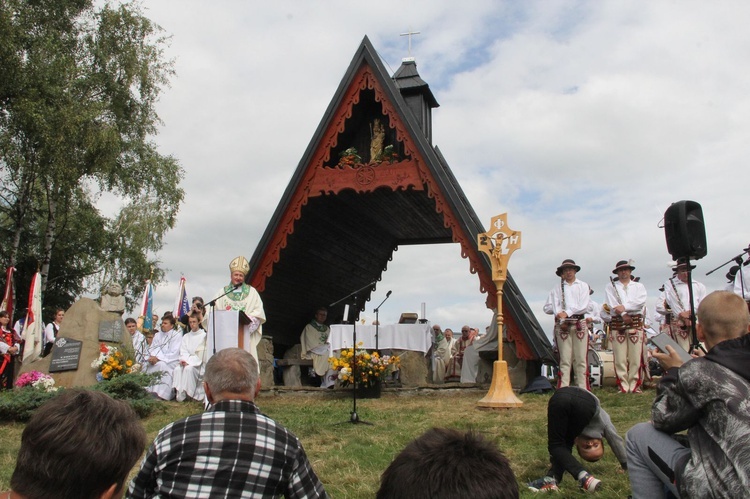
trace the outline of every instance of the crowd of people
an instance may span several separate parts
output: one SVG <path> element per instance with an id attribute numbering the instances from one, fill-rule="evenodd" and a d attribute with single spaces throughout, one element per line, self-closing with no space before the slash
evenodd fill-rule
<path id="1" fill-rule="evenodd" d="M 633 498 L 672 497 L 741 497 L 750 485 L 750 414 L 746 408 L 750 395 L 750 313 L 747 300 L 732 289 L 707 293 L 705 287 L 687 277 L 691 268 L 684 262 L 676 263 L 655 308 L 663 317 L 660 329 L 670 334 L 678 346 L 651 353 L 664 369 L 651 410 L 651 420 L 631 427 L 623 440 L 599 399 L 589 389 L 587 366 L 579 361 L 590 340 L 590 326 L 596 319 L 608 322 L 618 387 L 622 393 L 639 393 L 642 381 L 647 321 L 645 287 L 633 277 L 634 265 L 625 259 L 615 263 L 603 306 L 592 304 L 590 287 L 576 277 L 581 267 L 568 258 L 555 270 L 561 285 L 552 289 L 543 310 L 555 316 L 555 342 L 561 360 L 558 386 L 547 405 L 547 447 L 550 465 L 545 475 L 526 484 L 535 492 L 555 491 L 568 473 L 584 492 L 602 491 L 603 483 L 573 456 L 573 448 L 585 463 L 602 459 L 607 441 L 623 472 L 629 474 Z M 164 313 L 158 331 L 144 331 L 132 317 L 124 321 L 135 351 L 146 372 L 162 372 L 161 378 L 147 389 L 159 398 L 206 401 L 206 411 L 166 425 L 149 447 L 138 472 L 126 488 L 126 477 L 146 444 L 142 426 L 131 408 L 98 392 L 68 390 L 43 406 L 26 426 L 8 497 L 165 497 L 329 497 L 296 435 L 262 413 L 254 401 L 260 389 L 259 369 L 253 339 L 265 318 L 252 292 L 245 288 L 246 260 L 240 256 L 230 264 L 231 283 L 222 290 L 228 300 L 222 308 L 246 311 L 250 316 L 244 348 L 224 348 L 209 358 L 203 299 L 195 296 L 189 313 L 179 318 Z M 433 428 L 409 443 L 383 472 L 377 497 L 518 497 L 518 483 L 507 458 L 496 445 L 471 431 Z M 453 338 L 453 331 L 433 324 L 433 381 L 441 382 L 459 379 L 467 356 L 479 336 L 477 330 L 464 325 L 459 338 Z M 326 309 L 321 307 L 301 334 L 302 353 L 313 361 L 313 369 L 323 377 L 328 373 Z M 53 342 L 65 312 L 59 311 L 48 328 Z M 80 460 L 89 475 L 68 472 L 70 459 Z M 0 311 L 0 327 L 5 339 L 10 332 L 8 315 Z M 686 304 L 690 293 L 697 304 L 697 321 Z M 119 452 L 103 457 L 101 440 Z M 683 345 L 693 356 L 687 363 L 677 350 Z M 684 331 L 694 327 L 701 350 Z M 17 353 L 11 337 L 2 353 Z"/>
<path id="2" fill-rule="evenodd" d="M 141 365 L 143 373 L 159 373 L 159 378 L 147 389 L 152 395 L 161 399 L 183 401 L 189 399 L 204 401 L 205 395 L 202 381 L 212 345 L 207 334 L 207 320 L 205 303 L 202 297 L 193 297 L 189 312 L 178 318 L 170 311 L 161 316 L 160 327 L 149 330 L 143 326 L 143 317 L 140 324 L 133 318 L 127 318 L 124 322 L 132 342 L 136 362 Z M 217 294 L 216 309 L 223 311 L 243 311 L 249 320 L 243 328 L 243 337 L 238 337 L 238 341 L 253 357 L 257 359 L 257 345 L 262 334 L 262 324 L 266 321 L 262 302 L 256 290 L 244 282 L 250 263 L 241 255 L 230 262 L 230 283 Z M 151 324 L 159 323 L 158 315 L 153 315 Z"/>
<path id="3" fill-rule="evenodd" d="M 668 345 L 665 352 L 655 351 L 653 355 L 666 371 L 658 385 L 650 421 L 636 425 L 626 433 L 625 446 L 595 395 L 578 385 L 558 388 L 548 404 L 548 446 L 551 466 L 546 475 L 527 484 L 533 491 L 555 491 L 565 472 L 573 476 L 584 491 L 596 491 L 602 485 L 572 455 L 573 446 L 584 461 L 597 461 L 604 450 L 602 438 L 606 439 L 622 466 L 628 472 L 634 498 L 675 497 L 743 497 L 750 484 L 750 466 L 747 454 L 750 447 L 750 414 L 747 410 L 747 402 L 750 398 L 750 316 L 746 300 L 731 291 L 712 292 L 703 297 L 697 311 L 696 335 L 706 349 L 690 349 L 694 358 L 685 362 L 674 347 Z M 688 435 L 677 435 L 686 430 Z"/>
<path id="4" fill-rule="evenodd" d="M 26 316 L 25 312 L 10 328 L 11 317 L 7 311 L 0 311 L 0 390 L 8 390 L 13 388 L 14 381 L 17 376 L 16 369 L 22 355 L 24 343 L 22 334 L 25 326 Z M 57 337 L 59 329 L 65 314 L 64 309 L 54 309 L 53 321 L 46 325 L 43 332 L 44 339 L 42 349 L 41 356 L 44 357 L 50 354 L 54 342 Z"/>
<path id="5" fill-rule="evenodd" d="M 464 325 L 461 329 L 461 336 L 455 337 L 452 329 L 448 328 L 444 330 L 437 324 L 432 324 L 432 358 L 431 367 L 433 383 L 460 382 L 468 350 L 480 336 L 478 329 Z M 476 367 L 473 359 L 467 362 L 466 368 L 470 370 L 473 366 L 474 375 L 472 383 L 476 376 Z"/>
<path id="6" fill-rule="evenodd" d="M 630 259 L 616 262 L 604 292 L 605 302 L 600 305 L 592 299 L 593 289 L 576 275 L 582 269 L 573 259 L 566 259 L 555 269 L 561 283 L 553 287 L 543 308 L 544 312 L 554 317 L 553 349 L 558 360 L 557 387 L 576 386 L 586 389 L 591 389 L 591 376 L 588 353 L 596 342 L 597 349 L 603 343 L 612 353 L 616 385 L 621 393 L 641 393 L 644 382 L 650 378 L 648 339 L 660 333 L 666 334 L 688 353 L 696 344 L 692 334 L 694 318 L 691 314 L 707 295 L 707 288 L 690 275 L 695 266 L 683 260 L 679 260 L 671 265 L 672 275 L 661 285 L 653 310 L 649 310 L 646 303 L 648 295 L 646 288 L 633 273 L 635 267 Z M 746 265 L 741 273 L 737 265 L 727 275 L 728 281 L 727 290 L 738 295 L 750 304 L 750 275 Z M 598 323 L 609 333 L 602 338 L 596 338 L 595 329 Z"/>

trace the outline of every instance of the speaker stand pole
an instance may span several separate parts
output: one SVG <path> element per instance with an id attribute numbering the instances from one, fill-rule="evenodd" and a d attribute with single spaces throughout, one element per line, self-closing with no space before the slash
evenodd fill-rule
<path id="1" fill-rule="evenodd" d="M 685 257 L 685 262 L 687 270 L 687 279 L 690 307 L 691 331 L 691 338 L 692 346 L 691 350 L 702 349 L 705 354 L 705 350 L 699 342 L 697 336 L 695 307 L 692 280 L 692 271 L 689 257 Z"/>

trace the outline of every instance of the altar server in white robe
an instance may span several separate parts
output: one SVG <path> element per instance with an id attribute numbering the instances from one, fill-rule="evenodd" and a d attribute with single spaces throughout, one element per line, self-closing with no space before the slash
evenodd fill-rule
<path id="1" fill-rule="evenodd" d="M 171 400 L 174 396 L 172 386 L 173 371 L 178 364 L 182 335 L 180 330 L 175 328 L 176 320 L 170 312 L 162 317 L 161 330 L 157 332 L 148 348 L 146 362 L 143 368 L 144 373 L 161 373 L 161 378 L 153 384 L 147 387 L 147 391 L 165 400 Z"/>
<path id="2" fill-rule="evenodd" d="M 206 331 L 201 328 L 199 315 L 195 313 L 189 317 L 188 322 L 189 331 L 182 338 L 180 350 L 179 362 L 173 373 L 173 387 L 176 392 L 176 400 L 182 403 L 187 397 L 202 401 L 205 395 L 202 384 L 202 379 L 205 368 L 206 356 Z"/>
<path id="3" fill-rule="evenodd" d="M 145 363 L 145 357 L 148 347 L 148 343 L 145 337 L 138 329 L 136 319 L 128 317 L 124 322 L 128 333 L 130 334 L 136 363 L 142 365 Z"/>

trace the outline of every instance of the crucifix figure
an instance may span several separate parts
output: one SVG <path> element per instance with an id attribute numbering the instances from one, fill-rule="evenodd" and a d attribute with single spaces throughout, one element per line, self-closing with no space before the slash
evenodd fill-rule
<path id="1" fill-rule="evenodd" d="M 509 229 L 507 222 L 507 213 L 492 218 L 490 231 L 478 234 L 478 249 L 488 256 L 491 264 L 492 278 L 496 288 L 497 312 L 498 348 L 498 359 L 493 365 L 493 378 L 488 394 L 476 404 L 481 408 L 509 408 L 522 406 L 522 401 L 516 397 L 512 389 L 509 378 L 507 364 L 503 359 L 503 314 L 502 309 L 503 289 L 507 276 L 507 268 L 509 259 L 512 253 L 521 247 L 521 232 Z"/>

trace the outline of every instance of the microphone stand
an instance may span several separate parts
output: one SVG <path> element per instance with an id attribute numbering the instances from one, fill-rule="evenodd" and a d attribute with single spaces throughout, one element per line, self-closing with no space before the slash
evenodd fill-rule
<path id="1" fill-rule="evenodd" d="M 738 265 L 742 266 L 742 259 L 745 253 L 750 253 L 750 246 L 749 246 L 743 250 L 743 252 L 736 256 L 723 263 L 717 267 L 706 273 L 706 275 L 709 275 L 717 270 L 730 263 L 734 261 L 738 263 Z"/>
<path id="2" fill-rule="evenodd" d="M 212 300 L 206 304 L 211 308 L 212 328 L 212 355 L 216 353 L 216 344 L 215 340 L 216 336 L 215 325 L 215 304 L 218 300 L 241 287 L 243 283 L 239 283 L 229 290 L 217 297 Z"/>
<path id="3" fill-rule="evenodd" d="M 352 409 L 348 423 L 373 425 L 373 423 L 367 422 L 359 418 L 356 407 L 357 383 L 357 370 L 356 353 L 357 349 L 356 326 L 356 319 L 353 323 L 352 342 L 353 357 L 352 368 L 353 389 L 352 392 Z M 352 298 L 352 307 L 357 315 L 358 309 L 357 297 L 360 292 L 375 286 L 376 280 L 364 286 L 328 306 L 331 308 L 351 298 Z M 344 317 L 344 321 L 348 321 L 348 317 Z M 337 423 L 338 424 L 343 424 L 346 422 Z"/>
<path id="4" fill-rule="evenodd" d="M 379 348 L 379 310 L 380 308 L 390 296 L 393 292 L 389 290 L 386 294 L 384 299 L 374 310 L 376 315 L 375 324 L 376 327 L 375 332 L 375 348 L 376 352 L 380 353 Z"/>

